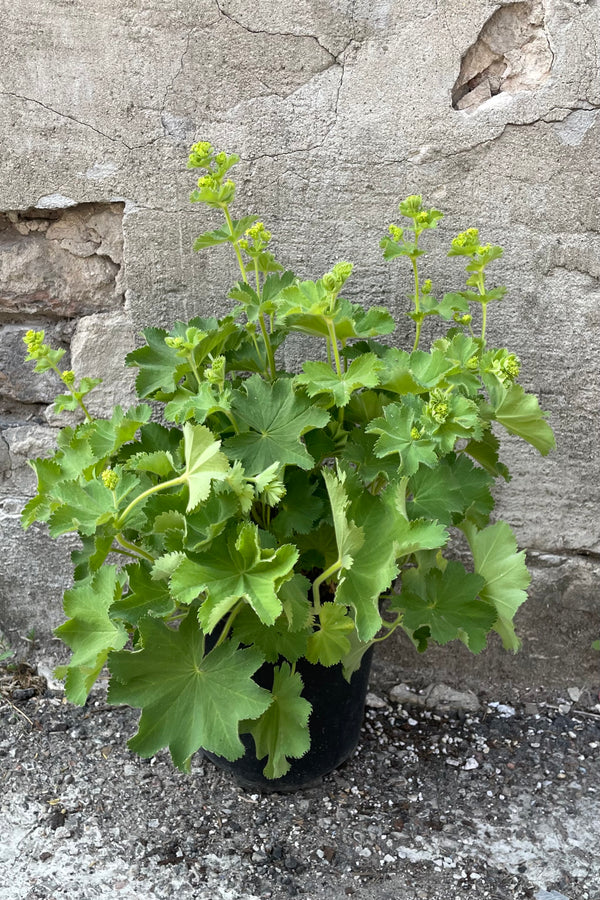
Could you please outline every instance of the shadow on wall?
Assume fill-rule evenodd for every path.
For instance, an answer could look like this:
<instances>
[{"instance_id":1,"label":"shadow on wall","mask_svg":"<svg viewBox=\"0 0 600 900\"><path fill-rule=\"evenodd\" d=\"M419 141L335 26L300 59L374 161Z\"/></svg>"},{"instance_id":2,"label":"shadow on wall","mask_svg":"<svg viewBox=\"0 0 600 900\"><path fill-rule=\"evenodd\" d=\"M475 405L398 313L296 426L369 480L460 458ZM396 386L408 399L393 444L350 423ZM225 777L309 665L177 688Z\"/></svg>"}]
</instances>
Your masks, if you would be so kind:
<instances>
[{"instance_id":1,"label":"shadow on wall","mask_svg":"<svg viewBox=\"0 0 600 900\"><path fill-rule=\"evenodd\" d=\"M460 73L452 92L452 104L454 109L472 111L494 96L502 92L514 93L525 90L534 91L550 77L553 60L553 55L545 28L545 9L543 0L528 0L524 2L511 3L498 9L485 23L475 43L471 45L462 58Z\"/></svg>"}]
</instances>

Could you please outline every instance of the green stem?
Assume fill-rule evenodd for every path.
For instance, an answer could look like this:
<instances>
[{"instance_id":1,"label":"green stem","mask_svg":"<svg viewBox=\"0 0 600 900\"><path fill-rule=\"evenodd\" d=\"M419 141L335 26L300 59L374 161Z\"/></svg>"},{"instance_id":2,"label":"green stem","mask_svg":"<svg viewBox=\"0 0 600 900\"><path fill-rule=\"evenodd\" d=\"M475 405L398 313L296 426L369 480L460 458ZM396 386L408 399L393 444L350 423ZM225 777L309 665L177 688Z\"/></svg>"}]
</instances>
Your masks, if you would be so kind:
<instances>
[{"instance_id":1,"label":"green stem","mask_svg":"<svg viewBox=\"0 0 600 900\"><path fill-rule=\"evenodd\" d=\"M339 559L316 578L313 584L313 600L316 612L319 613L321 606L319 592L320 585L338 571L342 565L342 560Z\"/></svg>"},{"instance_id":2,"label":"green stem","mask_svg":"<svg viewBox=\"0 0 600 900\"><path fill-rule=\"evenodd\" d=\"M260 281L258 265L258 259L254 259L254 264L256 283L256 292L260 300L261 292L260 285Z\"/></svg>"},{"instance_id":3,"label":"green stem","mask_svg":"<svg viewBox=\"0 0 600 900\"><path fill-rule=\"evenodd\" d=\"M183 484L188 480L185 474L168 481L153 486L136 497L126 508L116 521L115 526L120 530L130 512L141 502L149 496L157 492L167 488Z\"/></svg>"},{"instance_id":4,"label":"green stem","mask_svg":"<svg viewBox=\"0 0 600 900\"><path fill-rule=\"evenodd\" d=\"M243 606L243 601L238 601L229 615L227 620L215 645L215 648L223 643L226 639L229 631L233 622Z\"/></svg>"},{"instance_id":5,"label":"green stem","mask_svg":"<svg viewBox=\"0 0 600 900\"><path fill-rule=\"evenodd\" d=\"M420 313L420 288L417 261L416 257L411 257L411 262L413 270L415 289L414 297L415 305L415 313ZM413 353L418 347L420 336L422 323L422 319L419 319L416 323L416 331L415 340L413 348ZM418 242L418 236L415 232L415 249Z\"/></svg>"},{"instance_id":6,"label":"green stem","mask_svg":"<svg viewBox=\"0 0 600 900\"><path fill-rule=\"evenodd\" d=\"M193 350L189 353L188 357L193 373L197 383L197 387L200 388L201 379L194 359L194 355Z\"/></svg>"},{"instance_id":7,"label":"green stem","mask_svg":"<svg viewBox=\"0 0 600 900\"><path fill-rule=\"evenodd\" d=\"M397 628L401 625L403 616L400 612L397 617L394 621L390 623L383 621L382 624L384 628L388 629L387 633L380 637L371 639L370 643L382 642L390 637Z\"/></svg>"},{"instance_id":8,"label":"green stem","mask_svg":"<svg viewBox=\"0 0 600 900\"><path fill-rule=\"evenodd\" d=\"M485 341L486 322L487 316L487 303L482 303L482 326L481 339L484 344Z\"/></svg>"},{"instance_id":9,"label":"green stem","mask_svg":"<svg viewBox=\"0 0 600 900\"><path fill-rule=\"evenodd\" d=\"M247 275L240 250L236 241L232 242L235 251L242 276L245 283L248 283ZM232 219L227 206L223 206L223 211L232 236L234 231Z\"/></svg>"},{"instance_id":10,"label":"green stem","mask_svg":"<svg viewBox=\"0 0 600 900\"><path fill-rule=\"evenodd\" d=\"M274 356L266 326L264 315L261 313L259 316L259 321L267 355L268 365L272 381L276 378L276 372Z\"/></svg>"},{"instance_id":11,"label":"green stem","mask_svg":"<svg viewBox=\"0 0 600 900\"><path fill-rule=\"evenodd\" d=\"M415 339L413 347L413 353L417 349L419 344L422 324L423 319L419 319L416 323L416 328Z\"/></svg>"},{"instance_id":12,"label":"green stem","mask_svg":"<svg viewBox=\"0 0 600 900\"><path fill-rule=\"evenodd\" d=\"M140 556L153 564L155 561L154 557L149 554L141 548L125 539L122 534L117 534L115 539L123 549L130 551L137 556Z\"/></svg>"},{"instance_id":13,"label":"green stem","mask_svg":"<svg viewBox=\"0 0 600 900\"><path fill-rule=\"evenodd\" d=\"M337 342L337 337L334 324L330 318L325 318L329 334L331 345L333 350L337 373L340 377L342 375L342 371L340 357Z\"/></svg>"},{"instance_id":14,"label":"green stem","mask_svg":"<svg viewBox=\"0 0 600 900\"><path fill-rule=\"evenodd\" d=\"M220 411L224 413L224 414L229 420L233 427L236 434L239 434L239 429L236 421L234 417L231 412L221 407Z\"/></svg>"}]
</instances>

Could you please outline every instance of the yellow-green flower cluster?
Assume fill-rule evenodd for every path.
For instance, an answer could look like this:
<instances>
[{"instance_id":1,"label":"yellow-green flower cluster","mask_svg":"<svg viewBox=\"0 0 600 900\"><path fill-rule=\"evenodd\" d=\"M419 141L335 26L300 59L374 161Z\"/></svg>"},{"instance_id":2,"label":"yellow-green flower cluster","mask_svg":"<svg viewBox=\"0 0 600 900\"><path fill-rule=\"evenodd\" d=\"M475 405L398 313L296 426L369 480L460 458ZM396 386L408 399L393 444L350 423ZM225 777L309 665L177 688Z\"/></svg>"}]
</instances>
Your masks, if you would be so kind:
<instances>
[{"instance_id":1,"label":"yellow-green flower cluster","mask_svg":"<svg viewBox=\"0 0 600 900\"><path fill-rule=\"evenodd\" d=\"M188 160L188 168L206 168L210 165L214 151L210 142L205 141L201 141L196 143L191 147Z\"/></svg>"},{"instance_id":2,"label":"yellow-green flower cluster","mask_svg":"<svg viewBox=\"0 0 600 900\"><path fill-rule=\"evenodd\" d=\"M475 228L470 228L456 236L452 241L452 250L470 250L474 253L476 251L479 243L479 231Z\"/></svg>"},{"instance_id":3,"label":"yellow-green flower cluster","mask_svg":"<svg viewBox=\"0 0 600 900\"><path fill-rule=\"evenodd\" d=\"M204 376L209 383L221 386L224 384L226 368L226 360L224 356L221 355L214 358L211 366L206 368L204 371Z\"/></svg>"},{"instance_id":4,"label":"yellow-green flower cluster","mask_svg":"<svg viewBox=\"0 0 600 900\"><path fill-rule=\"evenodd\" d=\"M252 240L252 249L259 250L263 249L270 241L272 236L270 231L266 229L263 222L258 221L244 232L248 239L241 239L238 243L242 249L247 251L251 249L250 242Z\"/></svg>"},{"instance_id":5,"label":"yellow-green flower cluster","mask_svg":"<svg viewBox=\"0 0 600 900\"><path fill-rule=\"evenodd\" d=\"M118 473L113 470L109 467L104 470L101 474L101 478L103 483L106 488L112 491L116 489L119 481Z\"/></svg>"},{"instance_id":6,"label":"yellow-green flower cluster","mask_svg":"<svg viewBox=\"0 0 600 900\"><path fill-rule=\"evenodd\" d=\"M29 329L23 339L28 351L30 359L34 359L44 355L49 348L44 343L45 334L44 330L36 331Z\"/></svg>"}]
</instances>

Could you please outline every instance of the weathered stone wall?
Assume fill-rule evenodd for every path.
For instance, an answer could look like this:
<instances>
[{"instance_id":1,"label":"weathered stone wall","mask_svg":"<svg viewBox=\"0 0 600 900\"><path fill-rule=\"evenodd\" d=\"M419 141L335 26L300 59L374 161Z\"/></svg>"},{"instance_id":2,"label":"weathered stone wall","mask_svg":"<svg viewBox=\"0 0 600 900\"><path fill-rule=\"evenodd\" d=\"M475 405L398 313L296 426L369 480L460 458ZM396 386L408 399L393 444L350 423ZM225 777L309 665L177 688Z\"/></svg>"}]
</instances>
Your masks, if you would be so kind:
<instances>
[{"instance_id":1,"label":"weathered stone wall","mask_svg":"<svg viewBox=\"0 0 600 900\"><path fill-rule=\"evenodd\" d=\"M509 345L522 358L525 386L538 392L558 436L558 450L545 460L516 441L506 441L514 481L500 492L500 512L516 526L520 542L530 550L535 580L529 615L522 613L526 644L516 671L551 680L557 661L536 664L534 658L568 657L589 681L595 661L589 645L599 625L595 585L600 555L600 465L598 417L600 357L600 117L600 5L597 0L528 0L516 3L452 0L302 0L292 5L269 0L101 0L87 5L51 0L21 0L5 6L2 32L0 226L0 517L4 551L0 564L0 627L15 632L34 626L45 633L60 620L59 595L68 578L68 540L51 543L40 528L21 535L17 512L33 486L24 459L49 447L57 424L46 410L52 391L46 379L34 379L21 363L21 335L28 327L42 327L69 352L76 371L106 376L98 408L130 395L131 383L120 362L140 326L227 309L226 289L236 272L225 250L197 256L190 250L194 235L214 222L186 202L193 180L185 166L189 143L203 138L240 155L238 213L259 212L274 235L279 255L302 276L317 276L342 257L355 261L352 294L365 303L388 303L402 320L396 340L405 346L412 323L401 318L410 282L408 270L382 262L377 239L395 215L397 198L417 192L447 213L441 228L427 242L440 250L426 265L435 290L461 286L461 263L444 257L447 240L468 226L479 226L483 239L504 245L506 252L495 273L511 292L493 311L489 340Z\"/></svg>"}]
</instances>

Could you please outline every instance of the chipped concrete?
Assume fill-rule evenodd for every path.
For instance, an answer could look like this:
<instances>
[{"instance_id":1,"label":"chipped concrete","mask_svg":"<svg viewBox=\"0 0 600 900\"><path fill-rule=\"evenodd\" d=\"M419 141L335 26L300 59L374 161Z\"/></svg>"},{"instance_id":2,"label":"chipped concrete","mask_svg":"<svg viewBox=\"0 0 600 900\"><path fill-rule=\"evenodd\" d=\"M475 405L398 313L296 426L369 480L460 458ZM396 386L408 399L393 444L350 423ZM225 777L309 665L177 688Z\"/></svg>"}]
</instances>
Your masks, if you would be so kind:
<instances>
[{"instance_id":1,"label":"chipped concrete","mask_svg":"<svg viewBox=\"0 0 600 900\"><path fill-rule=\"evenodd\" d=\"M454 108L472 110L502 91L513 93L524 90L535 90L550 77L553 59L553 55L545 26L545 5L543 0L527 0L500 6L485 23L475 43L471 45L462 59L460 73L452 92Z\"/></svg>"},{"instance_id":2,"label":"chipped concrete","mask_svg":"<svg viewBox=\"0 0 600 900\"><path fill-rule=\"evenodd\" d=\"M224 247L204 256L191 251L194 235L216 224L218 217L191 207L187 200L193 181L185 167L188 144L204 137L239 155L237 212L259 212L269 225L279 257L303 277L317 276L343 257L356 262L348 293L354 300L391 305L400 324L395 339L403 347L411 341L404 299L411 287L408 269L382 262L377 240L395 215L398 198L418 192L447 215L426 244L438 250L424 264L438 292L463 285L462 266L444 255L448 240L464 227L479 226L483 238L507 248L495 274L510 292L490 318L490 340L508 344L522 359L524 385L538 393L558 436L558 450L545 460L516 441L505 441L514 480L499 491L500 512L514 523L521 545L530 549L535 578L531 604L520 615L527 651L514 661L493 649L485 662L455 657L474 680L481 666L492 666L500 679L551 678L558 664L535 643L536 629L590 682L598 679L589 645L599 626L594 580L598 573L600 481L598 441L600 201L597 188L600 165L600 4L562 0L460 4L450 0L300 0L292 6L269 0L250 6L242 0L172 0L78 5L49 0L24 0L5 11L0 86L0 129L7 145L0 161L0 209L27 217L33 209L46 216L78 214L85 204L108 205L118 197L122 262L113 249L88 255L90 237L52 241L77 275L64 280L51 305L25 297L37 292L31 267L9 268L0 288L10 297L1 316L4 326L68 325L82 370L93 363L86 348L111 340L93 323L98 315L123 324L124 345L141 326L227 310L226 290L237 275ZM4 619L35 617L41 603L55 611L64 571L40 533L24 552L46 554L55 580L52 599L32 596L17 607L11 591L4 603ZM4 396L3 416L10 427L47 426L46 395L26 401ZM20 534L16 517L2 521L12 549L2 560L4 585L12 586ZM112 276L112 287L100 277L83 298L81 274L90 263ZM43 232L16 233L15 238L39 248L50 244ZM443 651L438 665L458 679L460 671ZM433 665L399 647L412 668ZM110 398L117 399L119 377L113 369ZM541 564L544 555L561 559L555 567ZM469 109L453 108L470 96ZM289 354L297 362L304 344Z\"/></svg>"}]
</instances>

